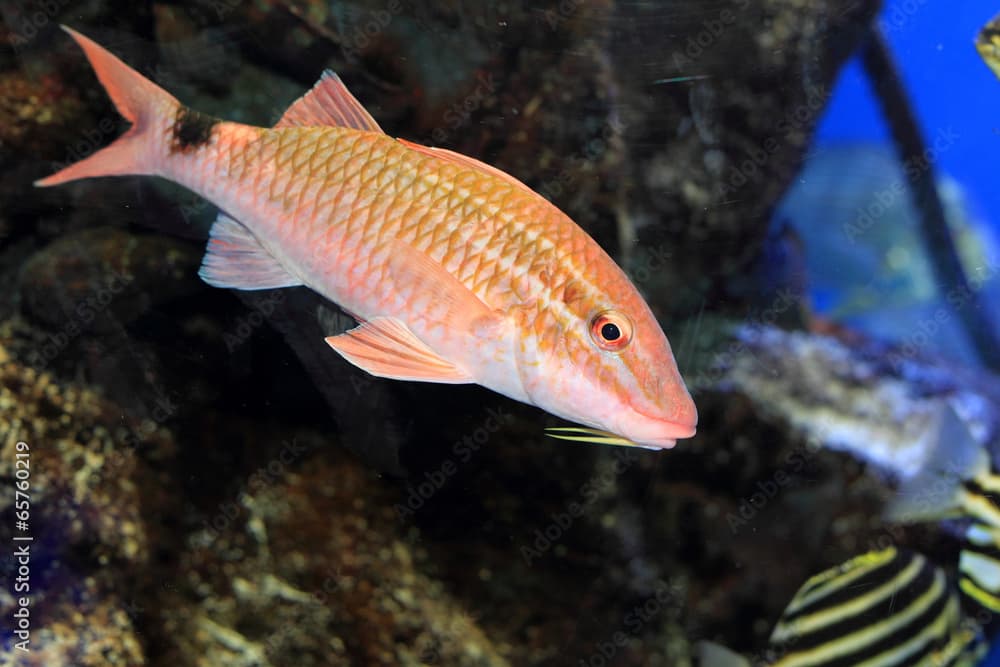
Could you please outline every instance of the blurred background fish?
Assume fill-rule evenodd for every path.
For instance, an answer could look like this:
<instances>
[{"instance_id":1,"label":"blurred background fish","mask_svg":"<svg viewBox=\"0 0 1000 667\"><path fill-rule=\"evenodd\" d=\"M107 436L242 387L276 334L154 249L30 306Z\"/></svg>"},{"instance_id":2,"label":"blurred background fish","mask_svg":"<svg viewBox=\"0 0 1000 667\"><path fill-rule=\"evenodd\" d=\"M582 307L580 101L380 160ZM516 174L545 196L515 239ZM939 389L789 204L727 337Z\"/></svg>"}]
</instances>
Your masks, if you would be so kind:
<instances>
[{"instance_id":1,"label":"blurred background fish","mask_svg":"<svg viewBox=\"0 0 1000 667\"><path fill-rule=\"evenodd\" d=\"M986 65L1000 78L1000 15L992 19L983 26L976 38L976 48Z\"/></svg>"},{"instance_id":2,"label":"blurred background fish","mask_svg":"<svg viewBox=\"0 0 1000 667\"><path fill-rule=\"evenodd\" d=\"M910 171L920 165L902 166L892 150L884 145L859 143L821 146L814 149L775 212L775 226L790 225L800 239L807 268L810 307L816 316L894 343L948 356L966 363L978 363L962 323L950 313L949 291L940 287L923 244L917 209L909 192ZM963 266L996 316L1000 317L1000 240L994 227L966 189L956 180L941 172L937 185L949 228Z\"/></svg>"},{"instance_id":3,"label":"blurred background fish","mask_svg":"<svg viewBox=\"0 0 1000 667\"><path fill-rule=\"evenodd\" d=\"M768 648L753 662L710 642L702 643L699 666L704 667L746 667L763 664L778 667L834 667L838 666L897 667L973 667L985 655L986 647L981 630L972 619L963 619L958 592L945 571L917 553L890 547L883 550L865 553L813 576L798 590L773 629Z\"/></svg>"}]
</instances>

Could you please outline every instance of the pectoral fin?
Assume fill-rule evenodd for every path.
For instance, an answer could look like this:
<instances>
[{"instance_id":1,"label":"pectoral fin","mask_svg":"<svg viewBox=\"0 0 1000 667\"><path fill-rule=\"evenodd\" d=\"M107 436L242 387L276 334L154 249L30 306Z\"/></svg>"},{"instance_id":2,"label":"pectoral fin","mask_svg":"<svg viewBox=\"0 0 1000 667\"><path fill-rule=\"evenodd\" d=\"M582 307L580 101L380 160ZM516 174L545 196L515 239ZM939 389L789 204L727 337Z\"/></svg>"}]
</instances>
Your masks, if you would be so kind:
<instances>
[{"instance_id":1,"label":"pectoral fin","mask_svg":"<svg viewBox=\"0 0 1000 667\"><path fill-rule=\"evenodd\" d=\"M325 339L334 349L350 362L374 375L394 379L456 384L475 382L470 373L443 358L417 337L400 318L382 316L373 318L343 334ZM433 295L433 313L427 316L433 324L440 325L460 339L464 337L470 346L501 334L505 318L499 313L489 308L477 295L432 258L403 242L393 241L387 265L390 284L407 288L417 295Z\"/></svg>"},{"instance_id":2,"label":"pectoral fin","mask_svg":"<svg viewBox=\"0 0 1000 667\"><path fill-rule=\"evenodd\" d=\"M433 295L436 309L435 322L443 325L448 331L468 334L477 339L488 339L500 334L504 321L502 313L492 309L467 287L440 264L427 255L402 242L393 241L387 269L395 284L410 286L417 293Z\"/></svg>"},{"instance_id":3,"label":"pectoral fin","mask_svg":"<svg viewBox=\"0 0 1000 667\"><path fill-rule=\"evenodd\" d=\"M420 340L398 319L390 317L376 317L343 334L326 338L326 342L349 362L376 376L394 379L455 384L470 383L474 381L467 373L439 356Z\"/></svg>"}]
</instances>

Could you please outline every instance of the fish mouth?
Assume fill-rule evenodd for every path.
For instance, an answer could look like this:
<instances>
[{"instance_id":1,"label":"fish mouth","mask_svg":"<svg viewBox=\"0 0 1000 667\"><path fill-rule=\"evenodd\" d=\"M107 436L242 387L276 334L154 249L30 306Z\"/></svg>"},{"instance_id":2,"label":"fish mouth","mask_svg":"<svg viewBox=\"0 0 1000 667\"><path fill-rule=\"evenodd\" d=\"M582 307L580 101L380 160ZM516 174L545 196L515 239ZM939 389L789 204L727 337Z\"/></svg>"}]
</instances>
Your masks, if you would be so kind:
<instances>
[{"instance_id":1,"label":"fish mouth","mask_svg":"<svg viewBox=\"0 0 1000 667\"><path fill-rule=\"evenodd\" d=\"M637 446L643 447L647 449L669 449L675 446L677 440L685 439L693 437L696 433L696 427L679 424L671 422L660 422L656 431L656 435L649 435L635 436L632 442Z\"/></svg>"},{"instance_id":2,"label":"fish mouth","mask_svg":"<svg viewBox=\"0 0 1000 667\"><path fill-rule=\"evenodd\" d=\"M631 414L627 414L622 422L615 425L620 432L628 434L627 438L639 445L652 449L667 449L675 446L676 441L693 437L697 431L698 418L696 406L685 390L682 397L674 403L674 409L669 413L672 418L668 418L662 414L650 414L639 409L633 404L629 406Z\"/></svg>"},{"instance_id":3,"label":"fish mouth","mask_svg":"<svg viewBox=\"0 0 1000 667\"><path fill-rule=\"evenodd\" d=\"M692 438L697 433L697 417L688 423L674 421L645 414L633 408L632 423L621 430L629 434L628 439L640 446L652 449L668 449L674 447L677 440Z\"/></svg>"}]
</instances>

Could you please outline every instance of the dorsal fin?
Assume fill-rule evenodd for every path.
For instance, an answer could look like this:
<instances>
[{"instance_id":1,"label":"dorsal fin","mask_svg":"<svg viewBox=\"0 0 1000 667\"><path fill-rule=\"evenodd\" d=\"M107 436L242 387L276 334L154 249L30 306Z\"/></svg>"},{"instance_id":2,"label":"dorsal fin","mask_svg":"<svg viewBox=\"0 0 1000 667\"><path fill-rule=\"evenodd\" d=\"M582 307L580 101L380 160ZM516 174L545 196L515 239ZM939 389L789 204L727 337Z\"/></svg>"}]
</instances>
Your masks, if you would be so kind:
<instances>
[{"instance_id":1,"label":"dorsal fin","mask_svg":"<svg viewBox=\"0 0 1000 667\"><path fill-rule=\"evenodd\" d=\"M363 106L349 91L338 75L327 68L311 90L298 99L288 108L274 128L293 127L312 127L331 126L346 127L366 131L382 132L381 128Z\"/></svg>"},{"instance_id":2,"label":"dorsal fin","mask_svg":"<svg viewBox=\"0 0 1000 667\"><path fill-rule=\"evenodd\" d=\"M499 169L474 158L447 149L427 147L401 138L397 140L407 147L420 153L438 158L466 168L477 170L499 178L527 192L535 194L528 186L509 174Z\"/></svg>"}]
</instances>

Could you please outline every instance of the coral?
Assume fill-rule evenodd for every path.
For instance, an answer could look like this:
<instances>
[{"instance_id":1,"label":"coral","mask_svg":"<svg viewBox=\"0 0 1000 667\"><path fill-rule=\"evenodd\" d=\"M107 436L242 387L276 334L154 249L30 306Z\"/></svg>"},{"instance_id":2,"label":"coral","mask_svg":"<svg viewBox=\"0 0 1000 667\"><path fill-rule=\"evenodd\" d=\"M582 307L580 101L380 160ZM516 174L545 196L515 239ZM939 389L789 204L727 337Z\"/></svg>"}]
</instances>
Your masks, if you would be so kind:
<instances>
[{"instance_id":1,"label":"coral","mask_svg":"<svg viewBox=\"0 0 1000 667\"><path fill-rule=\"evenodd\" d=\"M0 346L0 479L13 480L18 441L26 443L30 453L29 481L30 513L27 530L15 534L34 538L29 542L14 542L14 493L4 493L0 508L2 538L6 544L29 545L31 559L28 592L31 602L32 652L26 663L7 634L0 658L13 664L72 665L142 664L142 649L128 612L129 586L118 570L140 568L150 562L150 551L164 538L158 527L164 512L162 484L149 462L170 454L174 445L168 432L156 423L123 424L120 411L89 389L57 382L50 375L22 365ZM14 568L5 572L4 591L13 591ZM5 616L13 614L14 598L4 597L2 605Z\"/></svg>"},{"instance_id":2,"label":"coral","mask_svg":"<svg viewBox=\"0 0 1000 667\"><path fill-rule=\"evenodd\" d=\"M191 535L178 575L192 593L187 607L179 605L163 613L180 664L217 665L315 665L342 664L394 665L435 663L454 665L507 665L502 648L495 645L442 584L427 576L427 552L400 529L387 495L375 477L347 459L336 462L314 461L307 467L267 483L252 481L231 504L231 519L218 530L213 524ZM207 568L220 553L233 555L221 571ZM291 447L308 451L314 448L298 440Z\"/></svg>"}]
</instances>

